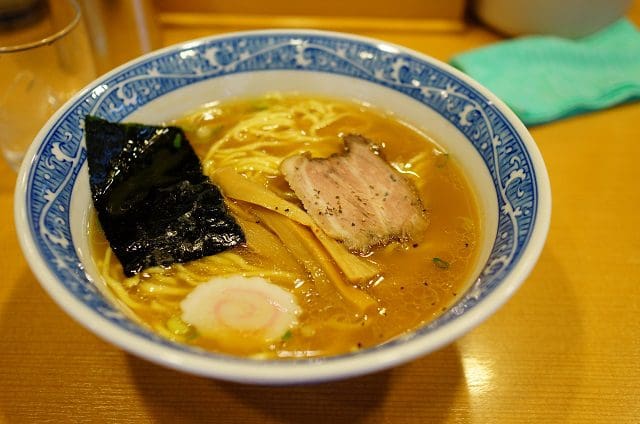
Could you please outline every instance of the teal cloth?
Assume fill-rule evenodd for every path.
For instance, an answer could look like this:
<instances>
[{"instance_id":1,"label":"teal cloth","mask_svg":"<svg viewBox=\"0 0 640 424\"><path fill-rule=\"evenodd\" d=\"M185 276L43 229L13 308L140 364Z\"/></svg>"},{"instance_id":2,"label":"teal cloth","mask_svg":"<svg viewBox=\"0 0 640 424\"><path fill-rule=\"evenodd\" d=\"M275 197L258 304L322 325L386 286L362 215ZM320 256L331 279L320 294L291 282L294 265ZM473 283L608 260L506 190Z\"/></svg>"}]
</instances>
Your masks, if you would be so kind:
<instances>
[{"instance_id":1,"label":"teal cloth","mask_svg":"<svg viewBox=\"0 0 640 424\"><path fill-rule=\"evenodd\" d=\"M640 33L630 21L625 18L596 33L581 39L573 40L550 36L528 36L498 43L461 54L451 59L451 64L481 83L509 105L526 125L540 124L585 112L602 109L627 101L640 98Z\"/></svg>"}]
</instances>

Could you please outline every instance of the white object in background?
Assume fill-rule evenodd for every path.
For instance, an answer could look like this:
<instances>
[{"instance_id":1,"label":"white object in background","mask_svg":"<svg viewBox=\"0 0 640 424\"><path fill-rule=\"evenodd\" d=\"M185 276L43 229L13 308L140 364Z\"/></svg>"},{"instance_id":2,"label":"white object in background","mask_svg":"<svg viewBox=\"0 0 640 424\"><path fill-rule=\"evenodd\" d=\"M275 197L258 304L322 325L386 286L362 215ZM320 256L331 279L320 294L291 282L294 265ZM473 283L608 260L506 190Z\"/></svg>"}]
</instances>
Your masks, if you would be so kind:
<instances>
[{"instance_id":1,"label":"white object in background","mask_svg":"<svg viewBox=\"0 0 640 424\"><path fill-rule=\"evenodd\" d=\"M545 34L571 38L579 38L595 32L614 22L625 15L632 3L632 0L490 0L475 0L472 5L475 14L486 24L504 34L513 36L533 34Z\"/></svg>"}]
</instances>

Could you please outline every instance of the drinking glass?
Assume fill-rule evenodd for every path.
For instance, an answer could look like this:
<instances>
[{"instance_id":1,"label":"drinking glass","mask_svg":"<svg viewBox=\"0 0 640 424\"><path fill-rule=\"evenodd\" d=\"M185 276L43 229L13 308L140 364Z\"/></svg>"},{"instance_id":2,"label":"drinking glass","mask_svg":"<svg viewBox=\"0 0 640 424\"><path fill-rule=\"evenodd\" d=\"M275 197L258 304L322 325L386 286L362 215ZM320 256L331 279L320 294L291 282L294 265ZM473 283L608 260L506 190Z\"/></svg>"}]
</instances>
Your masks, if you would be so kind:
<instances>
[{"instance_id":1,"label":"drinking glass","mask_svg":"<svg viewBox=\"0 0 640 424\"><path fill-rule=\"evenodd\" d=\"M27 149L39 130L51 115L71 96L96 76L90 43L78 3L74 0L0 0L0 150L10 166L17 171Z\"/></svg>"}]
</instances>

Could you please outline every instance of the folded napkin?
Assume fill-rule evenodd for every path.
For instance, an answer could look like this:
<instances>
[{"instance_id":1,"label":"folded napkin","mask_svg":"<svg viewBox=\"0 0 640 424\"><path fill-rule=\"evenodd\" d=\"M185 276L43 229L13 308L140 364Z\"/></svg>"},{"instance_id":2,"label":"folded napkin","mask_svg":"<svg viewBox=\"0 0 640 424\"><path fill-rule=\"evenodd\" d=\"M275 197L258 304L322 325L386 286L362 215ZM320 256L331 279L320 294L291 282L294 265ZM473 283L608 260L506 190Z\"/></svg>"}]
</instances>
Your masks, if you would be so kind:
<instances>
[{"instance_id":1,"label":"folded napkin","mask_svg":"<svg viewBox=\"0 0 640 424\"><path fill-rule=\"evenodd\" d=\"M629 100L640 98L640 33L630 21L625 18L598 32L578 40L573 40L550 36L529 36L506 41L458 55L451 60L451 64L460 69L487 87L510 106L526 125L534 125L589 111L601 109Z\"/></svg>"}]
</instances>

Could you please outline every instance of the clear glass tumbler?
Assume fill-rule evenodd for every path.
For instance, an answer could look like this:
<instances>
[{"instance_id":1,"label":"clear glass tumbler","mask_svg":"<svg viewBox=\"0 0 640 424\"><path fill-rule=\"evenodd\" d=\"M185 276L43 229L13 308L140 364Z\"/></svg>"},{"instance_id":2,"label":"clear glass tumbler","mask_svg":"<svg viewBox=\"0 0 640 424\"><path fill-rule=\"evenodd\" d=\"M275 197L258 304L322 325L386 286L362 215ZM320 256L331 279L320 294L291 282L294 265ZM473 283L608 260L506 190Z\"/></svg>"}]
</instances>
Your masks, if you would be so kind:
<instances>
[{"instance_id":1,"label":"clear glass tumbler","mask_svg":"<svg viewBox=\"0 0 640 424\"><path fill-rule=\"evenodd\" d=\"M82 19L80 7L75 0L12 0L4 3L0 0L0 150L11 167L17 171L27 149L39 130L53 113L70 97L96 76L90 41Z\"/></svg>"}]
</instances>

